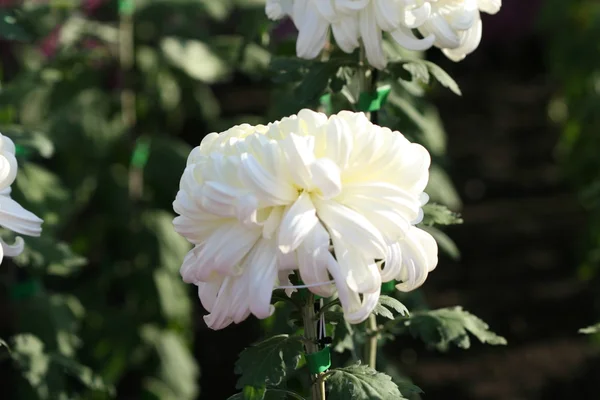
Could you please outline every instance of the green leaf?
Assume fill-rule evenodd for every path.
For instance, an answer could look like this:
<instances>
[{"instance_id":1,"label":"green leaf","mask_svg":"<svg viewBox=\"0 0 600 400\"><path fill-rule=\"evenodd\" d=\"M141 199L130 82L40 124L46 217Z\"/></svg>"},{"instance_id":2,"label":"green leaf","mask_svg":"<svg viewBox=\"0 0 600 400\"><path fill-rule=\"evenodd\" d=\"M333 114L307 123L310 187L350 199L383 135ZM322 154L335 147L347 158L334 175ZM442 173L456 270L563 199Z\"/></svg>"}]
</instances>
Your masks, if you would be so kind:
<instances>
[{"instance_id":1,"label":"green leaf","mask_svg":"<svg viewBox=\"0 0 600 400\"><path fill-rule=\"evenodd\" d=\"M244 400L263 400L265 396L266 390L265 386L260 387L250 386L245 386L242 393L243 395Z\"/></svg>"},{"instance_id":2,"label":"green leaf","mask_svg":"<svg viewBox=\"0 0 600 400\"><path fill-rule=\"evenodd\" d=\"M399 313L403 316L407 316L409 314L408 310L401 302L394 298L386 295L381 295L377 304L373 311L374 314L390 319L394 319L394 316L390 309L394 310Z\"/></svg>"},{"instance_id":3,"label":"green leaf","mask_svg":"<svg viewBox=\"0 0 600 400\"><path fill-rule=\"evenodd\" d=\"M205 43L195 40L189 40L172 37L166 37L161 42L160 46L167 60L173 65L179 68L193 78L208 83L215 83L224 79L231 71L229 66Z\"/></svg>"},{"instance_id":4,"label":"green leaf","mask_svg":"<svg viewBox=\"0 0 600 400\"><path fill-rule=\"evenodd\" d=\"M460 96L462 95L461 91L458 85L454 79L445 71L437 65L429 61L424 61L428 68L430 72L442 85L450 90L454 93Z\"/></svg>"},{"instance_id":5,"label":"green leaf","mask_svg":"<svg viewBox=\"0 0 600 400\"><path fill-rule=\"evenodd\" d=\"M600 333L600 323L584 328L581 329L577 332L584 334L593 334Z\"/></svg>"},{"instance_id":6,"label":"green leaf","mask_svg":"<svg viewBox=\"0 0 600 400\"><path fill-rule=\"evenodd\" d=\"M429 226L438 225L449 225L462 224L463 220L459 214L454 212L450 210L445 206L440 204L430 203L423 206L424 216L422 223Z\"/></svg>"},{"instance_id":7,"label":"green leaf","mask_svg":"<svg viewBox=\"0 0 600 400\"><path fill-rule=\"evenodd\" d=\"M22 41L29 40L30 36L26 30L20 25L14 13L3 9L0 13L0 38L8 40L13 40Z\"/></svg>"},{"instance_id":8,"label":"green leaf","mask_svg":"<svg viewBox=\"0 0 600 400\"><path fill-rule=\"evenodd\" d=\"M191 400L196 398L198 393L197 378L199 374L199 369L195 361L187 347L180 336L173 331L169 330L162 330L152 325L142 326L141 335L144 341L154 346L160 360L160 378L174 398L180 400Z\"/></svg>"},{"instance_id":9,"label":"green leaf","mask_svg":"<svg viewBox=\"0 0 600 400\"><path fill-rule=\"evenodd\" d=\"M447 234L440 230L430 226L421 226L421 230L422 229L431 234L437 243L440 249L454 260L458 260L460 257L460 251L455 243Z\"/></svg>"},{"instance_id":10,"label":"green leaf","mask_svg":"<svg viewBox=\"0 0 600 400\"><path fill-rule=\"evenodd\" d=\"M66 243L58 242L47 236L27 238L26 245L23 253L13 259L16 264L20 266L40 269L51 275L67 276L76 272L88 261L84 258L74 253Z\"/></svg>"},{"instance_id":11,"label":"green leaf","mask_svg":"<svg viewBox=\"0 0 600 400\"><path fill-rule=\"evenodd\" d=\"M297 369L302 354L304 350L301 336L278 335L267 339L264 341L244 350L240 355L235 367L235 372L241 375L237 383L237 388L242 388L245 386L281 385L288 371Z\"/></svg>"},{"instance_id":12,"label":"green leaf","mask_svg":"<svg viewBox=\"0 0 600 400\"><path fill-rule=\"evenodd\" d=\"M336 324L333 337L333 349L335 352L342 353L348 350L354 350L355 346L353 338L354 329L349 323L342 318L342 320Z\"/></svg>"},{"instance_id":13,"label":"green leaf","mask_svg":"<svg viewBox=\"0 0 600 400\"><path fill-rule=\"evenodd\" d=\"M12 337L12 356L21 370L25 379L30 383L32 387L36 387L42 384L48 372L50 364L50 358L44 351L44 344L39 338L31 334L21 334Z\"/></svg>"},{"instance_id":14,"label":"green leaf","mask_svg":"<svg viewBox=\"0 0 600 400\"><path fill-rule=\"evenodd\" d=\"M326 92L330 79L334 77L338 69L338 67L329 63L314 63L309 69L307 73L295 90L295 95L299 104L306 104L318 99Z\"/></svg>"},{"instance_id":15,"label":"green leaf","mask_svg":"<svg viewBox=\"0 0 600 400\"><path fill-rule=\"evenodd\" d=\"M331 374L326 381L328 389L328 400L394 400L405 399L398 387L392 380L390 376L377 371L367 366L358 365L331 370Z\"/></svg>"},{"instance_id":16,"label":"green leaf","mask_svg":"<svg viewBox=\"0 0 600 400\"><path fill-rule=\"evenodd\" d=\"M105 383L101 376L94 373L91 368L83 365L72 359L59 354L52 354L51 359L52 363L57 365L66 373L76 378L86 387L91 390L107 392L109 395L114 396L114 387Z\"/></svg>"},{"instance_id":17,"label":"green leaf","mask_svg":"<svg viewBox=\"0 0 600 400\"><path fill-rule=\"evenodd\" d=\"M489 326L479 318L457 306L457 307L439 309L437 310L413 313L410 319L404 322L405 325L413 336L421 338L427 345L434 347L441 351L446 351L452 343L460 348L466 349L470 347L470 342L469 333L476 337L482 343L486 343L492 345L506 345L506 339L489 330Z\"/></svg>"},{"instance_id":18,"label":"green leaf","mask_svg":"<svg viewBox=\"0 0 600 400\"><path fill-rule=\"evenodd\" d=\"M430 80L430 77L428 69L423 60L417 62L411 62L403 64L403 68L408 71L411 75L413 80L419 81L425 84L428 84Z\"/></svg>"},{"instance_id":19,"label":"green leaf","mask_svg":"<svg viewBox=\"0 0 600 400\"><path fill-rule=\"evenodd\" d=\"M443 86L447 88L456 94L461 95L460 89L458 85L450 75L439 66L429 61L423 60L411 60L388 64L387 70L393 77L408 81L408 78L405 71L408 71L412 80L420 82L426 85L430 83L431 75Z\"/></svg>"}]
</instances>

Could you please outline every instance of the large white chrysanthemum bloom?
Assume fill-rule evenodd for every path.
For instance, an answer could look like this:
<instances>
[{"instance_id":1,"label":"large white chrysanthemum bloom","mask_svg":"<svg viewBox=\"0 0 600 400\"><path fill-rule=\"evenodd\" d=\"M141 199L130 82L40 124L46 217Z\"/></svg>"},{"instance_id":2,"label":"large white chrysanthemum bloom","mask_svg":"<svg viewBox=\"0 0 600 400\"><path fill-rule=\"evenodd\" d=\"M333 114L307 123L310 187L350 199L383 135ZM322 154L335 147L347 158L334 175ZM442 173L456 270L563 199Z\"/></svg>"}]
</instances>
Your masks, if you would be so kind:
<instances>
[{"instance_id":1,"label":"large white chrysanthemum bloom","mask_svg":"<svg viewBox=\"0 0 600 400\"><path fill-rule=\"evenodd\" d=\"M398 290L408 291L420 286L437 263L437 244L429 234L414 226L422 217L422 206L427 197L423 192L428 181L429 153L422 146L409 142L402 134L372 124L363 113L342 112L329 118L324 114L303 109L299 114L265 126L240 125L220 134L211 133L190 153L173 209L180 215L174 219L175 230L195 245L185 258L180 272L185 282L197 284L201 303L211 313L204 318L210 328L221 329L233 322L238 323L252 314L261 319L272 315L271 295L274 288L289 284L289 275L295 271L312 292L323 297L338 295L347 321L356 324L366 319L378 302L382 282L399 280Z\"/></svg>"},{"instance_id":2,"label":"large white chrysanthemum bloom","mask_svg":"<svg viewBox=\"0 0 600 400\"><path fill-rule=\"evenodd\" d=\"M442 50L447 57L454 61L460 61L477 48L481 40L482 34L482 22L480 16L480 11L490 14L495 14L501 9L501 0L428 0L431 5L431 13L426 22L417 28L425 36L433 35L435 39L434 45Z\"/></svg>"},{"instance_id":3,"label":"large white chrysanthemum bloom","mask_svg":"<svg viewBox=\"0 0 600 400\"><path fill-rule=\"evenodd\" d=\"M16 177L18 167L15 155L15 146L11 139L0 134L0 226L19 234L30 236L39 236L42 230L41 225L43 221L32 213L25 209L10 197L11 186ZM8 256L13 257L21 254L24 248L24 242L21 237L17 237L15 244L9 245L0 239L0 264L4 256Z\"/></svg>"},{"instance_id":4,"label":"large white chrysanthemum bloom","mask_svg":"<svg viewBox=\"0 0 600 400\"><path fill-rule=\"evenodd\" d=\"M379 69L383 69L387 63L382 44L382 33L387 32L401 45L410 50L424 50L432 46L434 39L433 34L422 38L415 37L411 31L425 23L431 9L429 3L416 0L267 0L266 7L267 16L274 20L290 15L299 32L297 43L297 55L302 58L312 59L318 56L325 46L331 30L337 44L343 51L350 53L358 48L362 39L369 64Z\"/></svg>"}]
</instances>

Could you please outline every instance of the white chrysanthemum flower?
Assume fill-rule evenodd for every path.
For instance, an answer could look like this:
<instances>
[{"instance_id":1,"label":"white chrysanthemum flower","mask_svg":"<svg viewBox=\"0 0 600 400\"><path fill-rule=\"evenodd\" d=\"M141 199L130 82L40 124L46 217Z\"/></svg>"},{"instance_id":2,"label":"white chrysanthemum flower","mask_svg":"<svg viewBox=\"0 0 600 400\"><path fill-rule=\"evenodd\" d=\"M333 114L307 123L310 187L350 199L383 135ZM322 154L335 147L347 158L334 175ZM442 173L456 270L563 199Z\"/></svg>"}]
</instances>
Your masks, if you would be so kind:
<instances>
[{"instance_id":1,"label":"white chrysanthemum flower","mask_svg":"<svg viewBox=\"0 0 600 400\"><path fill-rule=\"evenodd\" d=\"M433 35L420 39L414 36L411 30L417 28L425 23L431 9L430 5L416 0L267 0L266 13L269 18L276 20L290 15L299 32L297 43L297 55L302 58L312 59L318 56L326 45L330 29L337 44L343 51L350 53L358 48L362 39L369 63L376 68L383 69L387 63L382 44L382 33L387 32L401 45L410 50L424 50L432 46L434 39Z\"/></svg>"},{"instance_id":2,"label":"white chrysanthemum flower","mask_svg":"<svg viewBox=\"0 0 600 400\"><path fill-rule=\"evenodd\" d=\"M18 165L15 155L15 146L11 139L0 134L0 226L8 229L19 234L30 236L39 236L41 233L41 225L43 221L32 213L26 210L10 197L11 186L15 179L17 174ZM15 244L11 245L6 244L0 238L0 264L4 256L8 256L13 257L21 254L24 248L24 242L21 237L17 237Z\"/></svg>"},{"instance_id":3,"label":"white chrysanthemum flower","mask_svg":"<svg viewBox=\"0 0 600 400\"><path fill-rule=\"evenodd\" d=\"M437 263L437 244L429 234L414 226L422 217L422 206L428 197L423 192L428 181L429 153L421 145L410 143L402 134L372 124L363 113L342 112L329 118L324 114L303 109L299 114L265 126L240 125L220 134L210 133L190 155L174 205L179 216L174 219L175 230L196 246L187 255L180 270L184 281L197 284L201 303L210 313L205 319L209 327L219 330L233 322L239 323L252 313L260 319L272 315L271 295L274 288L289 284L288 276L295 270L313 293L327 298L337 293L348 321L356 324L366 319L378 302L382 282L399 280L398 290L408 291L420 286Z\"/></svg>"},{"instance_id":4,"label":"white chrysanthemum flower","mask_svg":"<svg viewBox=\"0 0 600 400\"><path fill-rule=\"evenodd\" d=\"M428 0L431 5L431 14L425 23L417 28L424 36L435 35L434 45L442 50L447 57L454 61L460 61L477 48L481 40L482 34L482 22L480 16L480 11L490 14L495 14L501 9L501 0Z\"/></svg>"}]
</instances>

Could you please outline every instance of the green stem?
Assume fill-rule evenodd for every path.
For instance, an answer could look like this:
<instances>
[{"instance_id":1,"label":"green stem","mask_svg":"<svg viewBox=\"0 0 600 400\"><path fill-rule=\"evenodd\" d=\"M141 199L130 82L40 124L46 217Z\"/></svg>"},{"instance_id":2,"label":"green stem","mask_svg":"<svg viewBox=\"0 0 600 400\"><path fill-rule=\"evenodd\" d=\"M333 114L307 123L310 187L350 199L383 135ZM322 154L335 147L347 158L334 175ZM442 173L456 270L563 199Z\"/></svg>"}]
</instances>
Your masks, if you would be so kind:
<instances>
[{"instance_id":1,"label":"green stem","mask_svg":"<svg viewBox=\"0 0 600 400\"><path fill-rule=\"evenodd\" d=\"M376 316L373 314L371 314L367 322L368 326L367 327L370 334L368 339L365 345L365 358L371 368L376 369L377 355L378 342L377 325Z\"/></svg>"},{"instance_id":2,"label":"green stem","mask_svg":"<svg viewBox=\"0 0 600 400\"><path fill-rule=\"evenodd\" d=\"M317 322L315 318L314 303L314 295L309 291L303 309L303 317L305 341L305 345L307 354L315 353L319 351L317 340ZM324 379L320 379L322 374L311 374L312 383L311 390L312 396L312 400L324 400L326 399Z\"/></svg>"},{"instance_id":3,"label":"green stem","mask_svg":"<svg viewBox=\"0 0 600 400\"><path fill-rule=\"evenodd\" d=\"M365 50L363 45L361 45L360 54L359 79L360 87L359 94L371 92L376 89L377 72L369 67L368 61L366 58ZM371 368L376 369L377 351L378 344L377 325L376 316L371 314L367 322L367 327L371 334L365 344L364 353L363 357ZM370 120L375 123L377 122L377 115L375 111L374 113L365 113Z\"/></svg>"}]
</instances>

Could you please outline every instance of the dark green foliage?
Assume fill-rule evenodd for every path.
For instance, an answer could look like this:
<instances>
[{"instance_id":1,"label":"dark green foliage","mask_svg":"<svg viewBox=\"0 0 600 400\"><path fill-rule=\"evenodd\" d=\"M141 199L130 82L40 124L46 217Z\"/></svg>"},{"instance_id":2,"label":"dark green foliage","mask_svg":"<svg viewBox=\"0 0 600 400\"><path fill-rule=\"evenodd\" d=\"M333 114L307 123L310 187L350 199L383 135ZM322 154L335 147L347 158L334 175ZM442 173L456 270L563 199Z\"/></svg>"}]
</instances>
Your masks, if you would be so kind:
<instances>
[{"instance_id":1,"label":"dark green foliage","mask_svg":"<svg viewBox=\"0 0 600 400\"><path fill-rule=\"evenodd\" d=\"M240 355L236 365L236 373L241 375L237 384L238 389L248 386L261 387L265 385L276 386L280 385L284 380L287 374L297 368L304 350L302 337L298 336L290 336L285 334L273 336L243 351Z\"/></svg>"},{"instance_id":2,"label":"dark green foliage","mask_svg":"<svg viewBox=\"0 0 600 400\"><path fill-rule=\"evenodd\" d=\"M410 318L404 318L394 322L391 326L398 325L390 329L396 333L408 332L413 336L422 339L428 346L433 347L440 351L445 351L449 349L450 345L454 345L460 348L467 349L472 345L469 334L473 335L482 343L493 345L505 345L507 340L489 330L489 326L483 321L477 317L459 307L454 307L428 311L421 311L411 314Z\"/></svg>"},{"instance_id":3,"label":"dark green foliage","mask_svg":"<svg viewBox=\"0 0 600 400\"><path fill-rule=\"evenodd\" d=\"M333 400L396 400L405 399L398 386L392 381L391 377L380 372L378 372L367 366L361 365L355 365L350 367L333 369L327 379L328 399Z\"/></svg>"},{"instance_id":4,"label":"dark green foliage","mask_svg":"<svg viewBox=\"0 0 600 400\"><path fill-rule=\"evenodd\" d=\"M446 206L438 204L426 204L423 208L424 214L424 218L422 222L425 225L431 226L436 225L451 225L464 223L459 214L453 212L449 210Z\"/></svg>"}]
</instances>

